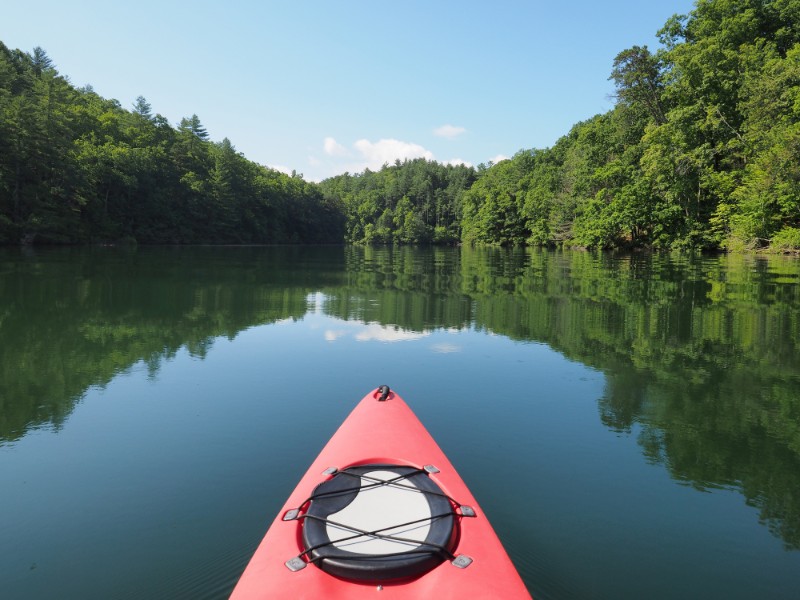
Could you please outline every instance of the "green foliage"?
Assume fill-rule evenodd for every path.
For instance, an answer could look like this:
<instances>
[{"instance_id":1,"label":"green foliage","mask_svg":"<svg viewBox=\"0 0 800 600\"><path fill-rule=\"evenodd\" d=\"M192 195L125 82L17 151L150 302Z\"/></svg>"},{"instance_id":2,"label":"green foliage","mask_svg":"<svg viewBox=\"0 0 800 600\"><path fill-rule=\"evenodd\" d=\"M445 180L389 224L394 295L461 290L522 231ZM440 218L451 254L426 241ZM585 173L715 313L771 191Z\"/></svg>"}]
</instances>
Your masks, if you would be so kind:
<instances>
[{"instance_id":1,"label":"green foliage","mask_svg":"<svg viewBox=\"0 0 800 600\"><path fill-rule=\"evenodd\" d=\"M786 227L773 236L771 247L776 251L783 252L800 252L800 228L794 227Z\"/></svg>"},{"instance_id":2,"label":"green foliage","mask_svg":"<svg viewBox=\"0 0 800 600\"><path fill-rule=\"evenodd\" d=\"M612 73L609 79L613 79L617 90L617 97L620 102L628 106L641 106L645 108L655 123L660 124L666 121L663 106L663 92L662 69L657 57L653 56L647 47L634 46L618 54L614 61Z\"/></svg>"},{"instance_id":3,"label":"green foliage","mask_svg":"<svg viewBox=\"0 0 800 600\"><path fill-rule=\"evenodd\" d=\"M174 129L162 115L154 115L150 104L140 95L129 112L116 101L103 99L89 88L77 89L59 75L47 54L38 47L31 55L0 45L0 243L104 243L130 239L145 243L264 243L341 242L344 222L338 205L323 198L316 186L252 163L237 152L229 140L213 143L197 115L182 119Z\"/></svg>"},{"instance_id":4,"label":"green foliage","mask_svg":"<svg viewBox=\"0 0 800 600\"><path fill-rule=\"evenodd\" d=\"M522 211L526 191L525 187L527 162L524 158L528 154L520 153L512 160L501 161L483 172L478 180L463 196L462 234L464 242L501 245L521 245L531 234L525 227Z\"/></svg>"},{"instance_id":5,"label":"green foliage","mask_svg":"<svg viewBox=\"0 0 800 600\"><path fill-rule=\"evenodd\" d=\"M667 249L761 249L780 242L782 249L800 224L800 0L698 0L690 15L674 15L658 33L662 47L655 52L637 44L618 53L610 69L618 103L611 111L577 124L549 149L519 151L512 159L487 167L450 166L419 159L329 179L317 185L270 171L245 159L227 139L214 144L196 114L184 119L174 129L140 96L130 112L86 89L75 89L58 74L49 57L39 47L30 55L0 46L0 242L92 242L132 237L142 242L209 242L246 243L338 241L361 244L450 244L572 246L591 248L645 247Z\"/></svg>"},{"instance_id":6,"label":"green foliage","mask_svg":"<svg viewBox=\"0 0 800 600\"><path fill-rule=\"evenodd\" d=\"M318 185L326 202L340 206L345 218L345 241L352 243L377 244L452 244L460 239L462 196L478 176L473 168L462 165L444 165L423 159L415 159L384 166L380 171L374 172L367 169L362 174L352 175L348 173L325 180Z\"/></svg>"},{"instance_id":7,"label":"green foliage","mask_svg":"<svg viewBox=\"0 0 800 600\"><path fill-rule=\"evenodd\" d=\"M486 244L514 244L525 238L528 243L602 248L636 246L685 249L758 248L771 244L778 232L800 226L800 36L800 3L796 0L699 0L691 15L672 17L658 34L664 47L655 54L638 45L618 53L610 73L617 89L617 106L610 112L578 124L552 148L532 153L533 163L482 170L477 183L464 195L463 241ZM518 200L521 190L526 195L521 207Z\"/></svg>"}]
</instances>

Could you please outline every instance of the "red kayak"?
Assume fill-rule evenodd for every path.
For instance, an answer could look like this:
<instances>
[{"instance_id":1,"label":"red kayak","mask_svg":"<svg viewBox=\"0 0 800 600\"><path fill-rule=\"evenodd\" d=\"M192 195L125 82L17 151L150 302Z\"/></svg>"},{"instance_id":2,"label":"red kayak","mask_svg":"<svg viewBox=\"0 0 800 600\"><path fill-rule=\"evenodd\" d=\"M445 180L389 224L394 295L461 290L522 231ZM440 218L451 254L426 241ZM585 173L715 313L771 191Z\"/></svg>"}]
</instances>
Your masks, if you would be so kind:
<instances>
[{"instance_id":1,"label":"red kayak","mask_svg":"<svg viewBox=\"0 0 800 600\"><path fill-rule=\"evenodd\" d=\"M505 599L531 598L527 590L481 508L440 448L404 401L385 385L369 393L354 409L310 467L267 532L233 591L232 600L268 598L314 599L451 598L460 600L480 598Z\"/></svg>"}]
</instances>

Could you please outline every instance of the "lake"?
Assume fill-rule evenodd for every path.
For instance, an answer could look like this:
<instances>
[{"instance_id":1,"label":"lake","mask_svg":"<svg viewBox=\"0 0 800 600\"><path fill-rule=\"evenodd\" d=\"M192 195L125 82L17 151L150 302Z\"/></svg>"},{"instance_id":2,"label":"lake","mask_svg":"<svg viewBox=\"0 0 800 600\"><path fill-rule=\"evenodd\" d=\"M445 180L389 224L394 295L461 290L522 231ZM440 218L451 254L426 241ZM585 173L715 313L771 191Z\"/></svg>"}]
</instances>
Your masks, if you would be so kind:
<instances>
[{"instance_id":1,"label":"lake","mask_svg":"<svg viewBox=\"0 0 800 600\"><path fill-rule=\"evenodd\" d=\"M410 404L478 498L535 599L797 598L800 588L800 260L785 257L638 255L526 250L317 247L138 248L0 249L0 594L5 599L70 598L122 599L227 598L255 548L299 478L358 400L377 385L388 384Z\"/></svg>"}]
</instances>

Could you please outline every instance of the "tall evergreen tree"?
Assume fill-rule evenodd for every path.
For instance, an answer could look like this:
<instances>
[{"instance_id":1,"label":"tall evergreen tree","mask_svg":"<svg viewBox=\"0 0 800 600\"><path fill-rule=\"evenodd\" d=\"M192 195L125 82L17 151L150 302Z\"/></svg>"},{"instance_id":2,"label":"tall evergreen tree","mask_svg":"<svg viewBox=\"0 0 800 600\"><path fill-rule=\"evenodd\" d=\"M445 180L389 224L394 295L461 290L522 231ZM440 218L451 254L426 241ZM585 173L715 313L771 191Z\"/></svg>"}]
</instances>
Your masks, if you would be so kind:
<instances>
[{"instance_id":1,"label":"tall evergreen tree","mask_svg":"<svg viewBox=\"0 0 800 600\"><path fill-rule=\"evenodd\" d=\"M141 95L136 98L136 100L133 106L133 112L149 121L153 120L152 108L150 103Z\"/></svg>"}]
</instances>

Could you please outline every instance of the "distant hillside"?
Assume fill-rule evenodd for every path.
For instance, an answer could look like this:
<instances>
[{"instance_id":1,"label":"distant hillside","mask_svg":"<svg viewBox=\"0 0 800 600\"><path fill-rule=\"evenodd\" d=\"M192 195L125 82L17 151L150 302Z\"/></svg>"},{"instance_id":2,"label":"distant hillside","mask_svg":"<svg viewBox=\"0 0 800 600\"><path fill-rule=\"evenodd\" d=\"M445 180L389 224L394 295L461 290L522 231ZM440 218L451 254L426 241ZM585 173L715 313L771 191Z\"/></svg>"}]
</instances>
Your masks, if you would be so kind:
<instances>
[{"instance_id":1,"label":"distant hillside","mask_svg":"<svg viewBox=\"0 0 800 600\"><path fill-rule=\"evenodd\" d=\"M211 142L197 115L182 119L176 129L163 116L153 113L145 98L139 97L131 110L123 109L116 100L105 100L89 88L77 89L58 72L44 50L36 48L32 54L9 49L0 42L0 243L103 243L123 240L147 243L280 243L341 242L343 236L341 210L327 203L314 185L255 164L236 151L228 138L218 143Z\"/></svg>"},{"instance_id":2,"label":"distant hillside","mask_svg":"<svg viewBox=\"0 0 800 600\"><path fill-rule=\"evenodd\" d=\"M656 52L640 45L620 51L610 68L617 99L614 110L577 124L551 148L519 151L512 159L486 167L448 166L420 159L384 166L380 171L341 175L314 185L255 164L236 151L229 139L213 143L195 114L173 127L140 96L130 111L88 89L76 89L58 72L40 47L29 54L0 45L0 243L99 243L129 240L144 243L297 243L340 242L375 244L464 243L487 245L529 245L617 248L707 249L800 251L800 0L700 0L689 16L672 16L658 33L661 46Z\"/></svg>"},{"instance_id":3,"label":"distant hillside","mask_svg":"<svg viewBox=\"0 0 800 600\"><path fill-rule=\"evenodd\" d=\"M800 250L800 2L796 0L699 0L690 16L673 16L658 33L662 47L654 52L642 45L620 51L609 70L616 89L615 109L576 125L550 149L520 151L513 159L479 170L468 189L454 191L452 181L408 174L408 167L388 166L381 171L323 183L327 197L342 203L347 214L347 238L351 241L401 242L430 239L494 245L558 245L600 248L643 247L686 249L749 249ZM411 177L423 182L411 188L400 183Z\"/></svg>"}]
</instances>

